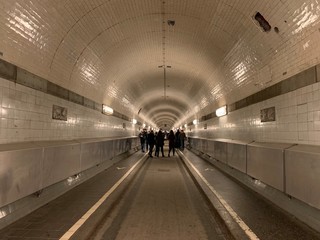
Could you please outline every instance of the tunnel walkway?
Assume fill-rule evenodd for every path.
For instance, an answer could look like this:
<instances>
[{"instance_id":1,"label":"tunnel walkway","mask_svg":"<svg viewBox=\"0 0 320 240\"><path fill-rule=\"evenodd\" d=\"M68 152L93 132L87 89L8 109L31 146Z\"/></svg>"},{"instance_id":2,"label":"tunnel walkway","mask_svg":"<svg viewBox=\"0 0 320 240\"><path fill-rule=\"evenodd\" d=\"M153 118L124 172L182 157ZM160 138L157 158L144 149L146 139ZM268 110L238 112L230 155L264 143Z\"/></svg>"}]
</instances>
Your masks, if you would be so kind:
<instances>
[{"instance_id":1,"label":"tunnel walkway","mask_svg":"<svg viewBox=\"0 0 320 240\"><path fill-rule=\"evenodd\" d=\"M96 234L90 239L129 239L133 240L148 239L186 240L201 239L229 239L228 234L224 234L221 226L211 214L209 209L201 195L184 169L177 155L173 157L148 158L144 166L139 173L134 182L118 205L99 228Z\"/></svg>"},{"instance_id":2,"label":"tunnel walkway","mask_svg":"<svg viewBox=\"0 0 320 240\"><path fill-rule=\"evenodd\" d=\"M69 231L75 223L85 215L91 207L122 178L135 164L139 164L136 168L96 211L76 231L70 235L71 239L230 239L223 224L216 218L213 210L207 205L205 200L193 183L178 156L172 157L149 158L144 154L139 152L118 163L60 197L0 231L0 239L59 239ZM320 235L247 188L225 175L208 163L189 151L184 149L183 155L214 188L256 235L258 239L320 239Z\"/></svg>"}]
</instances>

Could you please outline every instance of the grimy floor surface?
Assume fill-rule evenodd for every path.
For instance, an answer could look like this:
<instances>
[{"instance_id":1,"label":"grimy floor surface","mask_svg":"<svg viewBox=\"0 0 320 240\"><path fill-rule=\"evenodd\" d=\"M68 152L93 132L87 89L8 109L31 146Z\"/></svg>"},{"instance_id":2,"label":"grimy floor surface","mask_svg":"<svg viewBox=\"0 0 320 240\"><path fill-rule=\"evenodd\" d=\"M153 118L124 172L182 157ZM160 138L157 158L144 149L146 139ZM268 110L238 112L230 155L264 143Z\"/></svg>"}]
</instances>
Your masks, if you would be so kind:
<instances>
[{"instance_id":1,"label":"grimy floor surface","mask_svg":"<svg viewBox=\"0 0 320 240\"><path fill-rule=\"evenodd\" d=\"M171 157L147 158L136 173L132 172L129 176L101 205L90 218L81 225L78 231L71 235L71 239L148 239L152 240L201 239L232 239L224 225L195 185L185 169L179 157ZM107 192L108 192L127 171L145 155L139 152L118 163L48 204L4 229L0 230L0 239L59 239ZM220 172L211 165L185 149L184 154L245 222L260 239L300 239L320 239L320 235L285 213L253 192Z\"/></svg>"}]
</instances>

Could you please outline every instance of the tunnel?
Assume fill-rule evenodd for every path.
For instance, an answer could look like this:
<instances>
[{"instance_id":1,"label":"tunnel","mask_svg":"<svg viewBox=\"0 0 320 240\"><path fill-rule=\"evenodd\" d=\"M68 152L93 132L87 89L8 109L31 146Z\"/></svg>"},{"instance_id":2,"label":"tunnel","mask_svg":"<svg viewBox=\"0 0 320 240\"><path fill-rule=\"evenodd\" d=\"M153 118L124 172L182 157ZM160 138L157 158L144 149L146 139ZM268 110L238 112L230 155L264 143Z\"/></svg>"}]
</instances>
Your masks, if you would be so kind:
<instances>
[{"instance_id":1,"label":"tunnel","mask_svg":"<svg viewBox=\"0 0 320 240\"><path fill-rule=\"evenodd\" d=\"M320 3L316 0L233 1L217 0L0 0L0 108L0 239L29 239L9 234L11 226L43 207L107 172L116 175L121 172L128 178L139 168L149 177L147 168L153 169L152 161L157 164L156 174L173 174L175 168L182 169L181 178L190 175L203 196L203 201L214 205L218 210L209 209L222 219L222 231L231 232L230 237L236 239L289 239L289 231L273 238L268 234L252 237L250 226L236 225L238 217L229 211L229 207L214 188L210 174L229 177L222 181L226 186L230 178L287 214L289 219L297 219L297 225L313 232L304 239L320 239L320 82ZM164 132L166 165L142 151L141 133ZM177 148L174 167L169 161L167 135L171 131L185 133L185 148ZM196 239L195 234L171 237L159 234L152 237L127 237L122 239ZM60 233L55 237L49 238L50 234L42 239L79 239L79 232L69 238ZM22 230L13 227L16 233L25 232L26 225ZM303 239L299 234L290 239ZM202 173L197 167L201 162L203 169ZM140 181L139 173L132 181ZM125 187L123 193L132 193ZM38 237L37 232L28 237ZM105 180L111 185L114 180ZM268 212L268 206L263 211Z\"/></svg>"}]
</instances>

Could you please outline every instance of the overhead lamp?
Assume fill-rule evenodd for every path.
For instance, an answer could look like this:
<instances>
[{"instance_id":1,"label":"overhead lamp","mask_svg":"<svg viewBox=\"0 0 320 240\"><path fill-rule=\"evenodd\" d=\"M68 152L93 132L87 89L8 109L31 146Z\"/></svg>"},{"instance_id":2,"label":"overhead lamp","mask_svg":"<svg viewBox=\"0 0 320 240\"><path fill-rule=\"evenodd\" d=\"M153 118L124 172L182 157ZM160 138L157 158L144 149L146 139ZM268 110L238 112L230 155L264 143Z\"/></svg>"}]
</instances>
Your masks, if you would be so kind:
<instances>
[{"instance_id":1,"label":"overhead lamp","mask_svg":"<svg viewBox=\"0 0 320 240\"><path fill-rule=\"evenodd\" d=\"M198 120L196 118L194 121L193 119L193 124L196 125L198 124Z\"/></svg>"},{"instance_id":2,"label":"overhead lamp","mask_svg":"<svg viewBox=\"0 0 320 240\"><path fill-rule=\"evenodd\" d=\"M225 104L225 106L218 108L215 112L217 117L219 117L223 116L227 114L227 107Z\"/></svg>"},{"instance_id":3,"label":"overhead lamp","mask_svg":"<svg viewBox=\"0 0 320 240\"><path fill-rule=\"evenodd\" d=\"M187 128L187 124L185 124L184 127Z\"/></svg>"},{"instance_id":4,"label":"overhead lamp","mask_svg":"<svg viewBox=\"0 0 320 240\"><path fill-rule=\"evenodd\" d=\"M103 108L103 113L107 115L112 115L114 111L112 108L103 104L102 106L103 106L102 110Z\"/></svg>"},{"instance_id":5,"label":"overhead lamp","mask_svg":"<svg viewBox=\"0 0 320 240\"><path fill-rule=\"evenodd\" d=\"M144 122L142 126L143 126L144 129L146 126L146 124Z\"/></svg>"},{"instance_id":6,"label":"overhead lamp","mask_svg":"<svg viewBox=\"0 0 320 240\"><path fill-rule=\"evenodd\" d=\"M137 124L137 120L136 119L132 119L132 123L135 124Z\"/></svg>"}]
</instances>

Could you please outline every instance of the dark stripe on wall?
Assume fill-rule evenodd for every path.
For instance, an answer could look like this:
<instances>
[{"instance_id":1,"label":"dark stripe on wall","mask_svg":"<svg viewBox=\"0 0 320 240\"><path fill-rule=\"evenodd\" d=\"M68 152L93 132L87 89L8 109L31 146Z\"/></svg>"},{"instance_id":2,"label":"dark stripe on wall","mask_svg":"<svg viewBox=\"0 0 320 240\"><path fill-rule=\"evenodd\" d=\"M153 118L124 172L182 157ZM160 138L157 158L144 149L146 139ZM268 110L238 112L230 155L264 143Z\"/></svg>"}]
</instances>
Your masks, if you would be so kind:
<instances>
[{"instance_id":1,"label":"dark stripe on wall","mask_svg":"<svg viewBox=\"0 0 320 240\"><path fill-rule=\"evenodd\" d=\"M13 65L0 59L0 77L2 77L9 80L15 80L16 78L17 73L16 66Z\"/></svg>"},{"instance_id":2,"label":"dark stripe on wall","mask_svg":"<svg viewBox=\"0 0 320 240\"><path fill-rule=\"evenodd\" d=\"M313 84L317 82L317 66L315 66L295 75L276 84L262 90L256 93L234 103L228 105L228 111L231 112L248 106L256 103L261 102L274 97L279 96L309 85Z\"/></svg>"}]
</instances>

